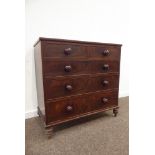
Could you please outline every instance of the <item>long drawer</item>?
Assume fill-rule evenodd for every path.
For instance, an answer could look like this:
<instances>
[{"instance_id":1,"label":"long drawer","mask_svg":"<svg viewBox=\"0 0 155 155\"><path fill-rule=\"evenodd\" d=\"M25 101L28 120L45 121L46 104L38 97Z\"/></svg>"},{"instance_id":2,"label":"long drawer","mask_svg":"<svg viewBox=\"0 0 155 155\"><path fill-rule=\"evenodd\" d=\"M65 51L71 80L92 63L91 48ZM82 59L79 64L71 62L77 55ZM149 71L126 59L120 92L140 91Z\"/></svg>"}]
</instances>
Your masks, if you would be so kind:
<instances>
[{"instance_id":1,"label":"long drawer","mask_svg":"<svg viewBox=\"0 0 155 155\"><path fill-rule=\"evenodd\" d=\"M117 74L100 74L98 75L90 75L76 76L68 77L50 78L45 78L44 82L45 92L45 99L48 100L55 98L68 96L85 93L98 91L99 90L106 90L116 88L120 87L119 86L119 75Z\"/></svg>"},{"instance_id":2,"label":"long drawer","mask_svg":"<svg viewBox=\"0 0 155 155\"><path fill-rule=\"evenodd\" d=\"M44 60L43 63L43 68L44 76L62 76L71 75L88 74L105 73L110 73L115 72L113 73L119 72L119 61L100 61L102 60L94 61L84 61L80 60L74 61L54 60Z\"/></svg>"},{"instance_id":3,"label":"long drawer","mask_svg":"<svg viewBox=\"0 0 155 155\"><path fill-rule=\"evenodd\" d=\"M108 108L115 106L117 106L118 102L118 89L111 91L103 91L99 92L91 93L80 95L75 96L71 98L69 97L67 97L63 99L57 99L46 103L46 111L47 115L46 121L47 119L47 124L51 122L67 120L68 119L78 116L91 112Z\"/></svg>"}]
</instances>

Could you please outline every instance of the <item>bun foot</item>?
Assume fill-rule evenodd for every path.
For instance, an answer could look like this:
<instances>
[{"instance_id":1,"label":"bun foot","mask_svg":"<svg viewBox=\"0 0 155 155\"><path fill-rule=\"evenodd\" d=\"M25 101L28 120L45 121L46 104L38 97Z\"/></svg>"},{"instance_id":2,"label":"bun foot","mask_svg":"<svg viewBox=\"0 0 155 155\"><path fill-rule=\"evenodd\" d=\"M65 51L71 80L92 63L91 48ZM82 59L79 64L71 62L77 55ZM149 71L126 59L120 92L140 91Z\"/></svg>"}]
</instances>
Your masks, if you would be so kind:
<instances>
[{"instance_id":1,"label":"bun foot","mask_svg":"<svg viewBox=\"0 0 155 155\"><path fill-rule=\"evenodd\" d=\"M113 110L113 114L115 118L116 117L118 113L118 108L114 108Z\"/></svg>"},{"instance_id":2,"label":"bun foot","mask_svg":"<svg viewBox=\"0 0 155 155\"><path fill-rule=\"evenodd\" d=\"M41 117L39 111L37 113L39 117Z\"/></svg>"},{"instance_id":3,"label":"bun foot","mask_svg":"<svg viewBox=\"0 0 155 155\"><path fill-rule=\"evenodd\" d=\"M53 127L49 128L45 128L47 129L45 131L48 139L51 139L53 135Z\"/></svg>"}]
</instances>

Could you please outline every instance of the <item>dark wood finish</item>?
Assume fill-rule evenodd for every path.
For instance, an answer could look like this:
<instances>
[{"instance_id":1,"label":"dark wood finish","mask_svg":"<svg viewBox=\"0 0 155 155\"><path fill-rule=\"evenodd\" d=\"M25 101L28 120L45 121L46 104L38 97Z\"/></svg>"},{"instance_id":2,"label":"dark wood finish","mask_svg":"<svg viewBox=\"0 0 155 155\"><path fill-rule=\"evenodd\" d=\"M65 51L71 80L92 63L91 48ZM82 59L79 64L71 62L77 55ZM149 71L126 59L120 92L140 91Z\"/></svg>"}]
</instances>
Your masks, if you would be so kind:
<instances>
[{"instance_id":1,"label":"dark wood finish","mask_svg":"<svg viewBox=\"0 0 155 155\"><path fill-rule=\"evenodd\" d=\"M82 59L95 58L106 60L119 61L120 57L120 46L113 46L107 45L109 46L101 45L90 45L92 46L77 44L79 43L66 43L56 42L58 43L52 42L47 42L43 41L42 44L42 49L44 50L43 57L46 58L50 59L51 58L71 59L71 60L75 58L77 59L78 58Z\"/></svg>"},{"instance_id":2,"label":"dark wood finish","mask_svg":"<svg viewBox=\"0 0 155 155\"><path fill-rule=\"evenodd\" d=\"M120 87L119 86L117 81L119 80L119 75L117 74L101 74L97 75L89 75L65 77L51 78L45 78L45 82L44 82L46 94L45 99L48 100L55 98L61 97L68 96L85 93L98 91L99 90L106 90L116 88Z\"/></svg>"},{"instance_id":3,"label":"dark wood finish","mask_svg":"<svg viewBox=\"0 0 155 155\"><path fill-rule=\"evenodd\" d=\"M40 42L35 46L34 51L35 65L36 79L37 95L38 100L38 104L40 111L40 115L41 113L44 120L45 121L46 121L45 112L44 96L43 80L42 62L42 53L41 48L41 44Z\"/></svg>"},{"instance_id":4,"label":"dark wood finish","mask_svg":"<svg viewBox=\"0 0 155 155\"><path fill-rule=\"evenodd\" d=\"M47 113L48 117L47 120L47 124L51 122L60 120L64 120L71 117L82 114L100 109L102 109L118 105L118 90L114 90L116 91L111 91L90 93L86 94L73 96L72 98L68 97L67 97L63 99L57 99L47 103ZM103 102L104 97L105 98L108 100L105 102Z\"/></svg>"},{"instance_id":5,"label":"dark wood finish","mask_svg":"<svg viewBox=\"0 0 155 155\"><path fill-rule=\"evenodd\" d=\"M105 73L118 73L119 71L119 62L117 61L93 61L81 60L73 61L55 60L51 61L47 60L48 61L44 61L44 75L47 76L61 76L83 74L88 74Z\"/></svg>"},{"instance_id":6,"label":"dark wood finish","mask_svg":"<svg viewBox=\"0 0 155 155\"><path fill-rule=\"evenodd\" d=\"M114 108L113 111L114 116L116 117L118 113L118 107L116 108Z\"/></svg>"},{"instance_id":7,"label":"dark wood finish","mask_svg":"<svg viewBox=\"0 0 155 155\"><path fill-rule=\"evenodd\" d=\"M96 58L109 61L119 61L120 59L120 47L118 46L96 46L94 47L89 47L90 49L89 48L90 57Z\"/></svg>"},{"instance_id":8,"label":"dark wood finish","mask_svg":"<svg viewBox=\"0 0 155 155\"><path fill-rule=\"evenodd\" d=\"M53 134L53 129L55 128L51 127L48 127L45 129L45 133L49 139L53 136L54 132Z\"/></svg>"},{"instance_id":9,"label":"dark wood finish","mask_svg":"<svg viewBox=\"0 0 155 155\"><path fill-rule=\"evenodd\" d=\"M87 53L84 46L80 46L72 44L68 44L56 43L52 43L44 42L42 43L44 52L43 55L43 57L59 58L63 58L62 59L70 57L69 58L77 57L76 58L78 57L81 58L85 58L87 57Z\"/></svg>"},{"instance_id":10,"label":"dark wood finish","mask_svg":"<svg viewBox=\"0 0 155 155\"><path fill-rule=\"evenodd\" d=\"M34 47L40 42L45 42L43 41L53 43L53 42L56 43L78 43L82 45L85 44L90 46L91 45L104 45L109 46L107 45L117 46L121 47L122 45L122 44L108 43L94 42L90 41L92 42L88 41L86 41L74 40L63 39L53 38L49 38L39 37L38 41L36 41L36 44L35 42Z\"/></svg>"},{"instance_id":11,"label":"dark wood finish","mask_svg":"<svg viewBox=\"0 0 155 155\"><path fill-rule=\"evenodd\" d=\"M36 79L38 102L38 114L42 120L48 137L51 137L53 132L53 127L58 124L76 119L90 115L108 110L112 110L115 117L118 112L118 102L119 80L120 61L121 49L121 44L100 43L70 40L57 39L43 38L39 38L39 41L34 45L35 54Z\"/></svg>"}]
</instances>

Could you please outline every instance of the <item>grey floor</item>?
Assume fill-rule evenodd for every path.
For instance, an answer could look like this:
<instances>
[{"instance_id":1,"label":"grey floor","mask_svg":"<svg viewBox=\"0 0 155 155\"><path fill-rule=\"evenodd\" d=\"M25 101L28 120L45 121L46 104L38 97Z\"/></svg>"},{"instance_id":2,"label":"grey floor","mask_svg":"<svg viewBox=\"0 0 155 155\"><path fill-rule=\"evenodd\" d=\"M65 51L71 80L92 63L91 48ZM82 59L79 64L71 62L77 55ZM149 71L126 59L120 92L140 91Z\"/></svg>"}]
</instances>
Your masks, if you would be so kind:
<instances>
[{"instance_id":1,"label":"grey floor","mask_svg":"<svg viewBox=\"0 0 155 155\"><path fill-rule=\"evenodd\" d=\"M128 133L128 108L129 100L128 96L123 98L120 98L119 103L120 108L119 113L117 117L113 117L112 111L110 111L92 116L65 124L62 125L55 128L54 135L52 139L48 139L44 134L44 130L40 124L40 120L38 117L29 119L26 120L26 139L25 143L26 147L26 155L128 155L129 146Z\"/></svg>"}]
</instances>

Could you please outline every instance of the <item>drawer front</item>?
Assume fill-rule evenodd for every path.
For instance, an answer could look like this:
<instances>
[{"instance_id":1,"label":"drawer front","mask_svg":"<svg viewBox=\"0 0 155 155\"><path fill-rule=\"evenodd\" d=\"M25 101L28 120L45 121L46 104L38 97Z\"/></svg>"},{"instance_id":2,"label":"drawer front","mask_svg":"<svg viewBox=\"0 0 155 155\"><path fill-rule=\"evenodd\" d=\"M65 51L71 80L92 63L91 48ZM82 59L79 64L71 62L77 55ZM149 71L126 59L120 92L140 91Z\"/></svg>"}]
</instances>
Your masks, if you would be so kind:
<instances>
[{"instance_id":1,"label":"drawer front","mask_svg":"<svg viewBox=\"0 0 155 155\"><path fill-rule=\"evenodd\" d=\"M103 75L95 75L89 76L87 75L83 76L79 76L67 78L68 77L58 78L56 79L46 78L44 84L45 88L46 100L48 100L54 98L62 97L79 94L91 92L94 92L100 90L105 90L109 89L118 88L119 84L119 75L105 75L101 74Z\"/></svg>"},{"instance_id":2,"label":"drawer front","mask_svg":"<svg viewBox=\"0 0 155 155\"><path fill-rule=\"evenodd\" d=\"M97 46L93 47L87 47L90 49L88 49L90 57L95 58L103 58L103 60L107 60L118 61L120 60L120 57L121 47L117 46Z\"/></svg>"},{"instance_id":3,"label":"drawer front","mask_svg":"<svg viewBox=\"0 0 155 155\"><path fill-rule=\"evenodd\" d=\"M43 42L42 43L43 57L48 58L97 58L107 60L118 60L120 59L120 55L121 47L119 46L101 45L97 46L98 45L90 45L92 46L79 44L67 43Z\"/></svg>"},{"instance_id":4,"label":"drawer front","mask_svg":"<svg viewBox=\"0 0 155 155\"><path fill-rule=\"evenodd\" d=\"M45 60L47 61L44 61L43 69L45 77L46 76L59 76L72 75L83 74L87 74L104 73L119 72L119 61L60 61L51 61Z\"/></svg>"},{"instance_id":5,"label":"drawer front","mask_svg":"<svg viewBox=\"0 0 155 155\"><path fill-rule=\"evenodd\" d=\"M46 103L47 111L47 123L49 123L53 121L62 121L70 118L75 117L81 114L85 114L89 112L91 112L97 110L108 108L115 106L117 106L118 102L118 90L114 90L116 91L101 92L95 93L91 93L83 95L75 96L71 98L69 97L65 99L59 100L55 100L51 102Z\"/></svg>"},{"instance_id":6,"label":"drawer front","mask_svg":"<svg viewBox=\"0 0 155 155\"><path fill-rule=\"evenodd\" d=\"M79 58L77 57L82 58L86 58L88 55L86 49L86 47L85 46L66 43L62 44L64 43L57 43L47 42L43 42L42 45L43 53L43 57L54 58L75 58L73 57Z\"/></svg>"}]
</instances>

